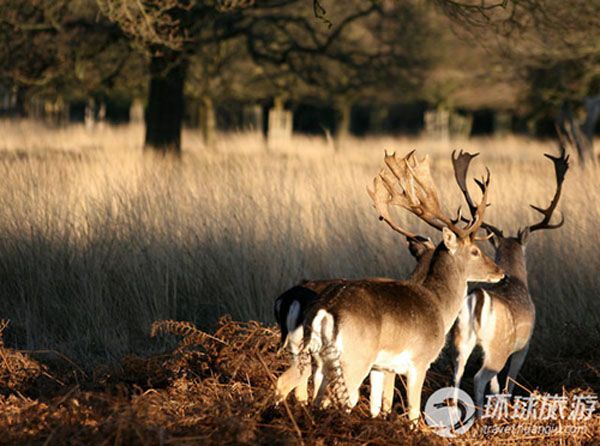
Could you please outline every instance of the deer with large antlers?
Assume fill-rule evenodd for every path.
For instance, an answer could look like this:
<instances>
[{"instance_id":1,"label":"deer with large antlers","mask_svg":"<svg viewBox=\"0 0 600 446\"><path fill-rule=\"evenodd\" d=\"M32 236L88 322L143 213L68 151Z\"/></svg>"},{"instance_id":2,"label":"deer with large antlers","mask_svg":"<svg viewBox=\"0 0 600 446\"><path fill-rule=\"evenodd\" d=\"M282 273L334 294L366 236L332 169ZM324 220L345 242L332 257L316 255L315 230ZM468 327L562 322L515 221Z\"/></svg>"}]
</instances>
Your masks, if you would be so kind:
<instances>
[{"instance_id":1,"label":"deer with large antlers","mask_svg":"<svg viewBox=\"0 0 600 446\"><path fill-rule=\"evenodd\" d=\"M322 364L324 377L318 390L317 403L323 398L325 391L330 385L333 389L332 399L346 408L354 407L359 397L359 386L367 375L371 373L371 382L382 388L385 372L407 375L408 418L415 421L419 418L421 393L426 371L442 350L446 336L462 307L468 281L497 282L504 277L502 270L475 245L476 234L483 221L483 217L487 204L489 177L485 180L481 202L477 205L474 218L463 228L442 212L437 190L431 176L428 158L419 161L412 152L400 160L395 154L384 157L386 166L374 180L374 189L370 194L382 218L391 226L395 225L388 211L390 204L407 210L441 232L442 239L431 256L428 268L420 284L406 281L358 281L343 285L319 299L310 308L304 320L305 343L302 356L312 354L317 364Z\"/></svg>"},{"instance_id":2,"label":"deer with large antlers","mask_svg":"<svg viewBox=\"0 0 600 446\"><path fill-rule=\"evenodd\" d=\"M542 221L518 230L516 236L506 236L502 230L483 222L482 227L494 237L489 240L493 243L496 253L496 263L506 272L506 278L501 283L481 286L471 291L454 327L454 384L458 389L468 359L476 345L480 345L484 354L483 365L475 376L474 390L476 403L480 415L486 389L489 382L492 393L498 393L500 387L497 374L510 362L505 388L510 393L527 354L535 322L535 307L528 288L525 249L530 235L538 230L559 228L565 222L563 217L557 224L551 224L551 219L559 201L566 172L568 168L568 157L565 153L565 149L561 146L560 156L544 155L554 163L556 182L556 190L549 206L545 209L532 205L530 206L543 215ZM477 155L461 152L456 157L454 152L452 157L457 182L473 214L479 210L475 205L468 192L466 181L467 172L470 162ZM480 188L484 187L483 183L478 183Z\"/></svg>"},{"instance_id":3,"label":"deer with large antlers","mask_svg":"<svg viewBox=\"0 0 600 446\"><path fill-rule=\"evenodd\" d=\"M341 286L346 286L354 282L372 282L393 281L393 279L377 277L359 280L335 279L304 281L281 294L274 302L274 314L281 333L281 349L287 349L291 356L291 365L278 379L276 385L276 399L281 402L293 390L298 401L305 404L308 400L308 382L311 370L300 365L299 356L303 341L303 323L308 308L322 296L333 292ZM377 190L378 196L372 191L368 191L380 216L380 220L384 221L395 231L405 237L411 254L417 261L415 268L406 280L421 284L426 276L435 247L431 239L403 228L392 220L385 198L380 195L386 193L379 186ZM383 382L372 382L371 415L375 418L381 411L385 414L391 411L393 401L395 373L385 373ZM317 366L313 373L314 399L323 377L321 367Z\"/></svg>"}]
</instances>

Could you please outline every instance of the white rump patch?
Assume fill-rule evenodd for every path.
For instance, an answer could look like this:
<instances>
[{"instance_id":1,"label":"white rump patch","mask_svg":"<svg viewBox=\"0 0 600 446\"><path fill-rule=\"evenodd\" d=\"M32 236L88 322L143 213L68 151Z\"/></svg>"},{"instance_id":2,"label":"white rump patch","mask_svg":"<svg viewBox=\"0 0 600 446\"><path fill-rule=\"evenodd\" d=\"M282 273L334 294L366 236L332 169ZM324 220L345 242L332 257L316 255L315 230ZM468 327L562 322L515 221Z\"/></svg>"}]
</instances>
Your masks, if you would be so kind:
<instances>
[{"instance_id":1,"label":"white rump patch","mask_svg":"<svg viewBox=\"0 0 600 446\"><path fill-rule=\"evenodd\" d=\"M480 340L491 340L494 335L496 320L496 316L493 310L492 304L492 300L487 292L483 291L484 301L481 310L481 326L479 327L478 336Z\"/></svg>"},{"instance_id":2,"label":"white rump patch","mask_svg":"<svg viewBox=\"0 0 600 446\"><path fill-rule=\"evenodd\" d=\"M476 329L476 316L475 312L476 308L477 295L476 293L472 293L467 295L465 302L459 314L458 318L458 326L460 333L465 335Z\"/></svg>"},{"instance_id":3,"label":"white rump patch","mask_svg":"<svg viewBox=\"0 0 600 446\"><path fill-rule=\"evenodd\" d=\"M322 348L323 344L327 344L333 342L334 324L334 319L332 314L323 309L319 309L311 324L312 329L309 350L317 353Z\"/></svg>"}]
</instances>

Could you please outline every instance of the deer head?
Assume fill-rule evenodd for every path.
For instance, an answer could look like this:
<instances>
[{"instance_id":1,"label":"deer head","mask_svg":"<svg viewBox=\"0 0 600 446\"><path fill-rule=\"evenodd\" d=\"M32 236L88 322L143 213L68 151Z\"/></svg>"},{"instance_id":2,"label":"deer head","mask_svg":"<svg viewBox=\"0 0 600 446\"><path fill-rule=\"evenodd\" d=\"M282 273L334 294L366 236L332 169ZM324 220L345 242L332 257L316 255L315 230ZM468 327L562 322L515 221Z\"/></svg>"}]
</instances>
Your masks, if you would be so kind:
<instances>
[{"instance_id":1,"label":"deer head","mask_svg":"<svg viewBox=\"0 0 600 446\"><path fill-rule=\"evenodd\" d=\"M527 273L525 263L525 247L529 237L533 232L543 229L554 229L560 227L564 222L563 217L557 224L550 224L551 218L559 200L565 175L568 168L568 157L565 152L564 146L561 146L561 154L557 157L548 154L544 155L554 163L557 187L549 206L545 209L532 205L531 207L544 215L543 219L538 223L519 229L516 236L509 236L504 234L503 230L484 221L482 226L492 238L490 240L496 251L496 261L507 273L520 279L526 284ZM472 214L476 211L466 184L467 171L471 160L479 154L454 151L452 158L455 172L456 180L468 204ZM484 184L477 182L478 187L483 190Z\"/></svg>"}]
</instances>

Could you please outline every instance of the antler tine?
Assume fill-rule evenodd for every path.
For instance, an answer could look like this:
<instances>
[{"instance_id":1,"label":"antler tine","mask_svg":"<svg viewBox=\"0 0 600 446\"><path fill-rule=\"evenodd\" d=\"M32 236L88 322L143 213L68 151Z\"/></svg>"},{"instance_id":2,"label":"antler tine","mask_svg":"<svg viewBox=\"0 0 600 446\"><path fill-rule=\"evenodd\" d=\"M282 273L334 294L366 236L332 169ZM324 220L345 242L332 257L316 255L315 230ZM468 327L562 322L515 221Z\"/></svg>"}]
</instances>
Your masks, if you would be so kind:
<instances>
[{"instance_id":1,"label":"antler tine","mask_svg":"<svg viewBox=\"0 0 600 446\"><path fill-rule=\"evenodd\" d=\"M456 218L452 219L452 223L456 224L459 222L464 222L468 224L472 221L468 219L463 216L462 215L461 207L459 207L457 211L457 215ZM488 230L488 235L483 237L475 236L474 235L473 240L478 241L484 241L488 240L494 235L491 230ZM487 228L486 226L490 226L492 225L487 225L483 222L482 227Z\"/></svg>"},{"instance_id":2,"label":"antler tine","mask_svg":"<svg viewBox=\"0 0 600 446\"><path fill-rule=\"evenodd\" d=\"M489 236L481 238L475 238L478 240L485 240L490 239L492 235L496 235L498 237L504 237L504 234L502 230L484 221L483 220L481 227L485 229L488 232ZM483 194L485 190L486 186L482 180L474 179L475 183L476 183ZM488 168L486 166L486 170L488 177L490 174ZM489 204L486 205L489 206Z\"/></svg>"},{"instance_id":3,"label":"antler tine","mask_svg":"<svg viewBox=\"0 0 600 446\"><path fill-rule=\"evenodd\" d=\"M431 174L429 159L426 155L420 162L412 151L405 159L407 173L413 181L411 184L416 187L411 192L414 196L414 200L417 204L413 210L419 217L431 226L441 231L446 226L454 232L460 237L465 237L469 234L461 228L451 219L445 215L441 208L439 200L439 194L436 186Z\"/></svg>"},{"instance_id":4,"label":"antler tine","mask_svg":"<svg viewBox=\"0 0 600 446\"><path fill-rule=\"evenodd\" d=\"M367 191L374 203L374 206L380 215L379 219L386 222L392 229L406 237L407 239L418 240L419 236L403 228L392 220L389 210L389 205L393 199L383 178L383 173L381 173L373 179L373 190L367 189Z\"/></svg>"},{"instance_id":5,"label":"antler tine","mask_svg":"<svg viewBox=\"0 0 600 446\"><path fill-rule=\"evenodd\" d=\"M479 204L475 206L475 212L473 215L473 219L466 229L468 233L472 235L474 239L476 239L475 235L484 222L483 219L484 213L488 206L487 199L491 177L491 174L488 168L486 166L486 177L481 180L475 180L482 192L482 196L481 200Z\"/></svg>"},{"instance_id":6,"label":"antler tine","mask_svg":"<svg viewBox=\"0 0 600 446\"><path fill-rule=\"evenodd\" d=\"M470 153L461 151L457 153L455 149L452 153L452 160L454 171L456 181L466 201L472 216L474 216L476 212L476 207L468 191L466 180L468 170L471 160L479 155L479 153L470 154Z\"/></svg>"},{"instance_id":7,"label":"antler tine","mask_svg":"<svg viewBox=\"0 0 600 446\"><path fill-rule=\"evenodd\" d=\"M534 209L542 214L544 217L540 222L529 226L518 232L522 233L527 231L531 233L537 230L544 229L553 229L561 227L564 223L564 218L561 214L561 218L559 222L555 224L550 224L553 213L556 208L560 198L562 190L562 185L564 181L566 173L569 167L569 155L566 155L566 151L564 145L560 144L560 156L553 156L550 154L543 155L549 159L554 163L556 182L556 191L548 207L544 209L534 205L529 205Z\"/></svg>"},{"instance_id":8,"label":"antler tine","mask_svg":"<svg viewBox=\"0 0 600 446\"><path fill-rule=\"evenodd\" d=\"M464 218L462 214L462 208L463 207L459 206L456 213L457 214L455 218L451 219L452 223L455 224L460 223L458 222L464 221Z\"/></svg>"}]
</instances>

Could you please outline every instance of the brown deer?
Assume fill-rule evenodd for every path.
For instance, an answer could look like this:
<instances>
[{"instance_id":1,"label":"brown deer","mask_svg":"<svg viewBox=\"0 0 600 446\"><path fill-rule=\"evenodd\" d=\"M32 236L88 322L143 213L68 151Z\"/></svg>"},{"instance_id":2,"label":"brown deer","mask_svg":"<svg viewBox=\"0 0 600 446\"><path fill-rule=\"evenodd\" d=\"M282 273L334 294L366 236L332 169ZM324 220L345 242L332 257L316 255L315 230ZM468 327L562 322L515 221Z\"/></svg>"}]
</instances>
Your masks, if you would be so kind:
<instances>
[{"instance_id":1,"label":"brown deer","mask_svg":"<svg viewBox=\"0 0 600 446\"><path fill-rule=\"evenodd\" d=\"M359 386L370 372L372 381L382 382L384 372L407 375L408 418L417 421L419 416L421 392L426 372L443 348L446 336L462 307L468 281L497 282L504 277L502 270L475 245L476 234L483 221L490 175L485 179L481 202L476 208L475 217L465 227L461 227L441 211L437 190L431 176L428 158L419 162L412 151L403 159L385 154L385 167L374 180L374 191L370 193L378 208L394 205L404 208L442 232L442 241L432 254L426 274L421 284L405 281L358 281L343 285L317 300L307 312L304 323L305 341L302 357L312 354L317 364L322 364L324 377L317 394L317 405L323 397L325 390L331 384L334 401L349 409L357 403L359 396Z\"/></svg>"},{"instance_id":2,"label":"brown deer","mask_svg":"<svg viewBox=\"0 0 600 446\"><path fill-rule=\"evenodd\" d=\"M277 379L276 390L276 398L278 402L286 399L288 394L293 390L297 400L305 404L308 400L308 381L310 377L310 369L306 367L300 368L299 355L303 340L303 329L304 317L310 305L314 304L319 297L327 293L334 292L337 287L347 285L354 281L346 279L327 279L323 280L304 281L286 291L275 300L274 307L275 318L279 326L281 335L281 349L287 349L291 356L291 366ZM408 243L409 252L417 261L416 267L406 280L421 283L426 276L435 246L429 238L409 231L395 223L391 217L385 197L376 197L375 193L367 189L379 214L379 219L386 222L392 229L405 237ZM394 392L395 373L385 373L383 381L379 380L379 375L374 375L371 384L373 396L370 400L372 417L376 417L381 411L385 414L391 412ZM313 399L315 398L323 377L321 367L317 366L313 373ZM365 279L361 281L394 281L392 279L378 277ZM379 188L379 193L388 194L383 189Z\"/></svg>"},{"instance_id":3,"label":"brown deer","mask_svg":"<svg viewBox=\"0 0 600 446\"><path fill-rule=\"evenodd\" d=\"M351 283L351 280L343 279L304 281L288 290L277 298L274 305L275 318L280 328L281 336L281 348L288 350L291 355L291 366L277 379L276 390L276 397L278 402L284 400L292 390L299 402L304 403L308 402L308 382L311 370L307 367L301 370L298 356L302 345L304 316L308 308L322 295L332 291L337 287ZM410 253L418 261L415 269L406 280L420 283L426 275L435 246L430 239L410 232L396 225L387 216L386 209L380 209L381 220L385 220L392 228L406 237ZM385 415L391 411L393 401L395 378L395 374L387 372L384 376L383 382L378 382L376 376L371 384L371 416L376 417L382 411ZM322 380L322 370L317 367L313 373L313 398ZM393 280L384 278L373 278L364 280L377 281Z\"/></svg>"},{"instance_id":4,"label":"brown deer","mask_svg":"<svg viewBox=\"0 0 600 446\"><path fill-rule=\"evenodd\" d=\"M526 357L535 322L535 307L528 288L525 250L530 235L537 230L558 228L564 224L564 217L557 224L550 224L552 215L558 204L565 175L568 168L568 159L562 146L560 156L556 157L545 154L554 164L556 180L556 190L549 206L545 209L530 205L544 216L538 223L519 229L514 237L504 235L503 231L487 223L481 226L493 235L492 241L496 254L496 263L506 272L506 278L501 283L481 286L471 291L455 325L453 342L456 353L454 360L454 384L458 389L468 359L476 345L480 345L484 354L483 365L475 376L474 394L480 415L486 388L489 382L492 393L498 393L500 387L497 374L510 362L505 389L511 394L517 376ZM466 177L469 163L477 154L461 153L452 157L457 181L472 212L477 211L466 185ZM478 183L481 189L484 184Z\"/></svg>"}]
</instances>

